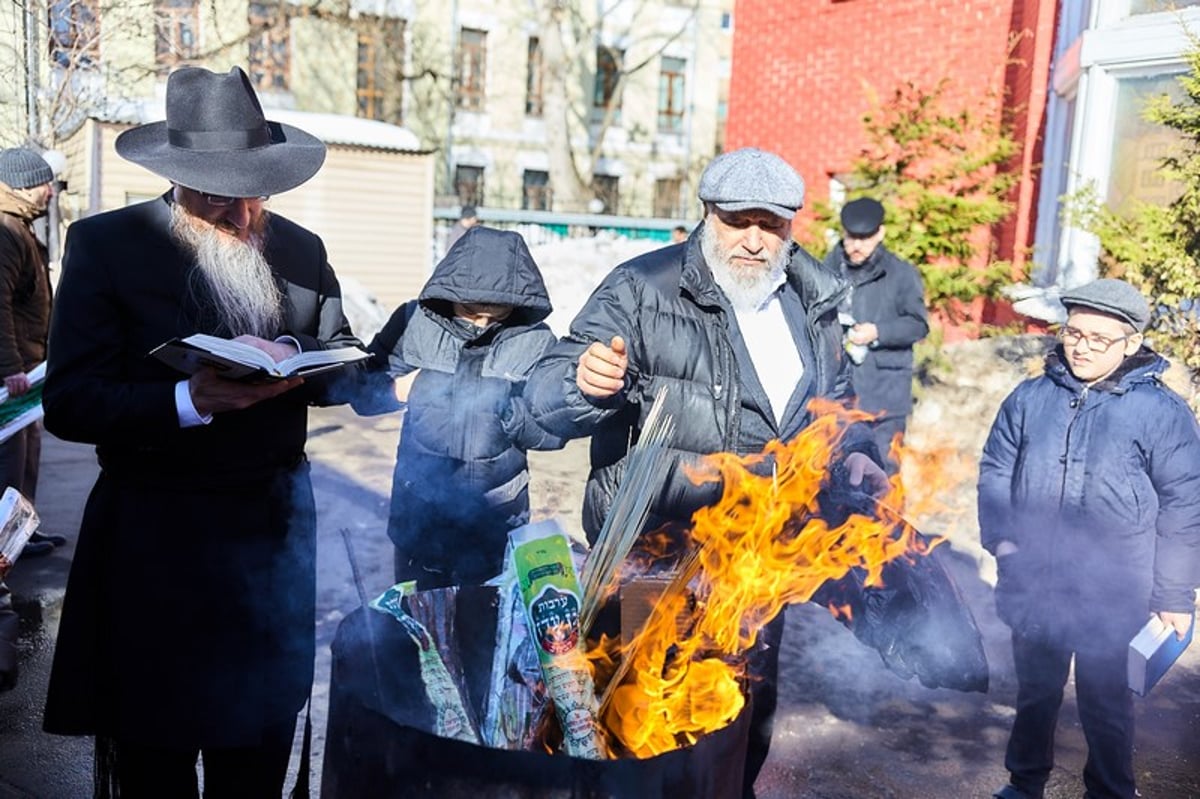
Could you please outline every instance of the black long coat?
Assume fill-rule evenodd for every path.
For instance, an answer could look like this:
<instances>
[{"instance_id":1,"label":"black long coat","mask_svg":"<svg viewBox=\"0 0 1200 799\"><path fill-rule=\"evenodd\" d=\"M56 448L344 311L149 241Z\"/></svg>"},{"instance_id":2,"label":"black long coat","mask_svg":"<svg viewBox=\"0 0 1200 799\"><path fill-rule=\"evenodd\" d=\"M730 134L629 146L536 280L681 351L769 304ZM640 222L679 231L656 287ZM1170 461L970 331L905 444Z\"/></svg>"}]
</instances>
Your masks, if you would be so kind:
<instances>
[{"instance_id":1,"label":"black long coat","mask_svg":"<svg viewBox=\"0 0 1200 799\"><path fill-rule=\"evenodd\" d=\"M226 335L207 310L192 260L168 235L169 203L165 197L75 222L68 232L63 270L52 327L44 403L46 428L62 438L96 444L101 473L87 504L69 580L47 701L45 729L60 734L102 734L165 747L245 746L256 743L261 729L293 718L307 697L314 667L315 512L304 452L308 404L330 401L335 378L315 378L284 395L242 411L217 414L209 425L180 429L173 388L183 376L146 355L167 339L199 332ZM356 343L341 310L340 291L319 237L280 217L271 216L265 254L286 294L285 332L295 336L305 349Z\"/></svg>"},{"instance_id":2,"label":"black long coat","mask_svg":"<svg viewBox=\"0 0 1200 799\"><path fill-rule=\"evenodd\" d=\"M916 268L880 245L860 267L851 266L845 260L844 251L840 242L826 258L826 265L840 272L852 285L850 304L856 321L875 323L879 338L869 349L863 363L854 367L852 374L855 392L863 409L902 419L912 410L913 345L929 333L922 280Z\"/></svg>"}]
</instances>

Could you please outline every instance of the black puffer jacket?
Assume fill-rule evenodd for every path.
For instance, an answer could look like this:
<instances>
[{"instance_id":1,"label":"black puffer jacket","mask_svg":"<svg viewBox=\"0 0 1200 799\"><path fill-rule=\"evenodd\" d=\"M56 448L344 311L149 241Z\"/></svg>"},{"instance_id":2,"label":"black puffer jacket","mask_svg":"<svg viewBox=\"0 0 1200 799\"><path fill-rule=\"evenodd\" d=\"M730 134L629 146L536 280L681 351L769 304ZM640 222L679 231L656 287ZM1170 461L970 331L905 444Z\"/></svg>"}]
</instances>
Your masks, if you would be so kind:
<instances>
[{"instance_id":1,"label":"black puffer jacket","mask_svg":"<svg viewBox=\"0 0 1200 799\"><path fill-rule=\"evenodd\" d=\"M679 468L713 452L758 453L770 439L790 440L810 421L805 405L815 396L849 400L852 393L836 308L846 291L846 283L801 248L795 246L781 298L794 340L779 343L799 349L805 372L778 424L755 374L726 299L714 282L700 248L701 225L685 243L662 248L617 266L595 291L572 323L571 331L535 369L526 389L536 420L545 428L563 437L591 436L592 467L584 502L584 528L593 539L599 533L624 470L624 460L630 441L636 441L658 389L667 388L665 409L676 423L672 466L663 489L652 506L647 530L667 521L687 520L694 510L718 499L720 488L713 483L696 487ZM627 343L629 363L625 390L603 401L594 401L581 394L574 381L579 357L594 340L607 343L619 334ZM860 439L855 446L870 452L870 443Z\"/></svg>"},{"instance_id":2,"label":"black puffer jacket","mask_svg":"<svg viewBox=\"0 0 1200 799\"><path fill-rule=\"evenodd\" d=\"M430 576L421 585L478 583L499 573L508 530L529 520L527 449L558 449L564 442L533 424L521 395L524 381L536 361L553 345L555 338L544 322L552 307L538 268L519 234L478 226L469 229L438 265L417 299L399 307L369 347L376 356L376 366L394 377L420 370L411 387L397 455L388 532L401 554ZM509 318L482 329L453 316L453 302L514 305Z\"/></svg>"}]
</instances>

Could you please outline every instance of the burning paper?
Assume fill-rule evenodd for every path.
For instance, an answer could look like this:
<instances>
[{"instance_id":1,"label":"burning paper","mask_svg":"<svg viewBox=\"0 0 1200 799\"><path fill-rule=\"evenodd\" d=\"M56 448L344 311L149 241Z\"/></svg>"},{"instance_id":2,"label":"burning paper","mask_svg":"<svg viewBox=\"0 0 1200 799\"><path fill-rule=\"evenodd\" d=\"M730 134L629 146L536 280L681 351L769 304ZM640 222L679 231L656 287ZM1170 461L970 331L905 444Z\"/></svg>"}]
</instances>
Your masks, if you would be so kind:
<instances>
[{"instance_id":1,"label":"burning paper","mask_svg":"<svg viewBox=\"0 0 1200 799\"><path fill-rule=\"evenodd\" d=\"M642 631L624 652L609 640L594 658L621 663L601 702L601 714L606 727L625 750L638 757L648 757L691 743L735 719L744 704L744 653L754 645L759 631L789 603L809 601L822 585L860 569L866 586L879 585L885 563L928 551L929 547L903 519L851 514L834 526L826 520L820 502L846 424L868 417L830 402L814 403L815 421L790 443L771 442L763 454L746 458L720 453L707 458L707 474L696 474L696 479L722 478L723 496L717 504L701 509L692 517L691 548ZM696 599L692 610L689 591Z\"/></svg>"},{"instance_id":2,"label":"burning paper","mask_svg":"<svg viewBox=\"0 0 1200 799\"><path fill-rule=\"evenodd\" d=\"M523 601L516 585L510 540L505 559L505 571L498 579L497 624L482 733L485 743L490 747L514 750L533 748L537 722L541 717L545 702L545 687L539 659L525 623Z\"/></svg>"},{"instance_id":3,"label":"burning paper","mask_svg":"<svg viewBox=\"0 0 1200 799\"><path fill-rule=\"evenodd\" d=\"M395 585L369 604L370 608L392 616L400 623L417 648L421 680L436 716L435 734L443 737L478 743L479 737L468 711L458 684L450 674L434 640L427 629L403 608L402 601L415 593L415 580Z\"/></svg>"}]
</instances>

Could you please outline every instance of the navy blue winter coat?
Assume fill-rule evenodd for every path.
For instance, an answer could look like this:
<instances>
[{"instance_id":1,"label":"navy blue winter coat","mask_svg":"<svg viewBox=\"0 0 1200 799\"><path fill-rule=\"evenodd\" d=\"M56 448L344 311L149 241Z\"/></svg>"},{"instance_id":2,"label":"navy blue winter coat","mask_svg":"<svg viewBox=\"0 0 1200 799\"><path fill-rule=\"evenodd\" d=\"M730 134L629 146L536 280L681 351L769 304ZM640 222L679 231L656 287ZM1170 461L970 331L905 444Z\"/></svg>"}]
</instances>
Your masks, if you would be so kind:
<instances>
[{"instance_id":1,"label":"navy blue winter coat","mask_svg":"<svg viewBox=\"0 0 1200 799\"><path fill-rule=\"evenodd\" d=\"M560 449L564 441L545 432L532 421L520 393L532 366L556 341L544 320L553 308L536 264L519 234L475 225L461 237L438 265L417 299L399 307L370 345L377 364L393 378L420 369L410 389L395 466L388 533L398 549L399 561L410 560L422 588L479 583L499 574L508 530L529 521L527 449ZM511 316L484 329L453 316L452 302L514 305Z\"/></svg>"},{"instance_id":2,"label":"navy blue winter coat","mask_svg":"<svg viewBox=\"0 0 1200 799\"><path fill-rule=\"evenodd\" d=\"M1048 357L1044 375L1024 382L1004 401L984 448L979 477L979 519L983 546L992 553L1003 539L1017 544L1018 552L999 558L996 598L1000 618L1018 632L1055 641L1077 649L1094 645L1109 646L1129 640L1152 611L1192 612L1200 579L1200 439L1196 419L1183 401L1160 381L1168 362L1145 347L1126 360L1113 375L1090 387L1081 384L1064 364L1060 349Z\"/></svg>"}]
</instances>

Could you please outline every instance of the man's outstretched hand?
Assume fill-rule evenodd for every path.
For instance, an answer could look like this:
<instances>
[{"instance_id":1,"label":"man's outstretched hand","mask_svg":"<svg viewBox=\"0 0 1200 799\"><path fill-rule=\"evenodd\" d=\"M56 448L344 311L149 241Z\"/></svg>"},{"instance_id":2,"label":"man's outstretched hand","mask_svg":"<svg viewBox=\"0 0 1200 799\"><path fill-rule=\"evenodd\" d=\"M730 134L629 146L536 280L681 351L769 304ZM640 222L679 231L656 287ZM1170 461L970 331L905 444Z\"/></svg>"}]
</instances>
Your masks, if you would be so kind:
<instances>
[{"instance_id":1,"label":"man's outstretched hand","mask_svg":"<svg viewBox=\"0 0 1200 799\"><path fill-rule=\"evenodd\" d=\"M581 392L589 397L604 398L613 396L624 387L624 380L628 366L628 358L625 341L621 336L614 336L608 346L600 342L593 342L579 358L576 376L576 383Z\"/></svg>"}]
</instances>

